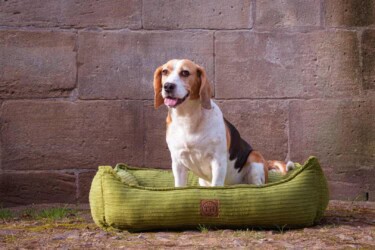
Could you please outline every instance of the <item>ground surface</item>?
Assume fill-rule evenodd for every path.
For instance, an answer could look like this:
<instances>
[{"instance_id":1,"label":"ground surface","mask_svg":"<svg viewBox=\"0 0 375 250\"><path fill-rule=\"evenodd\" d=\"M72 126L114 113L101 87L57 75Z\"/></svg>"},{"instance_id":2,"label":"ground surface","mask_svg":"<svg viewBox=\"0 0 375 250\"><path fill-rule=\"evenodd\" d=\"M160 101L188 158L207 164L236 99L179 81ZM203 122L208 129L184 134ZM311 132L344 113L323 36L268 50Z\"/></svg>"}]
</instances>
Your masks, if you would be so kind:
<instances>
[{"instance_id":1,"label":"ground surface","mask_svg":"<svg viewBox=\"0 0 375 250\"><path fill-rule=\"evenodd\" d=\"M134 233L124 232L106 232L100 229L93 223L87 206L76 207L72 206L67 207L60 204L20 207L2 210L0 222L0 249L99 249L103 248L120 249L156 249L162 248L185 249L226 248L279 249L323 249L358 248L375 249L375 202L345 202L331 201L325 216L319 225L309 228L285 231L281 229L276 231L238 230L211 230L201 227L195 231L173 232ZM50 211L51 207L61 207L63 211Z\"/></svg>"}]
</instances>

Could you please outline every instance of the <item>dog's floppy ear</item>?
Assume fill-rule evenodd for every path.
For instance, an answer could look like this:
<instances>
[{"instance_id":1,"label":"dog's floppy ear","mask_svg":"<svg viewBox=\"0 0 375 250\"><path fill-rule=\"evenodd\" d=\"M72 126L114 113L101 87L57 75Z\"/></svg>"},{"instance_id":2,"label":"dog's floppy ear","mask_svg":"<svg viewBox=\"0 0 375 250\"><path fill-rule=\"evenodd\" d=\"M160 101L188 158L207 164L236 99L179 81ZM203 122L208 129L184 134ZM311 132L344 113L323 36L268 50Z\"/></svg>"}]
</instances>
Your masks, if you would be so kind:
<instances>
[{"instance_id":1,"label":"dog's floppy ear","mask_svg":"<svg viewBox=\"0 0 375 250\"><path fill-rule=\"evenodd\" d=\"M161 80L162 76L162 65L155 70L154 75L153 85L154 87L154 105L155 109L156 109L164 103L164 100L161 93L162 89L162 84Z\"/></svg>"},{"instance_id":2,"label":"dog's floppy ear","mask_svg":"<svg viewBox=\"0 0 375 250\"><path fill-rule=\"evenodd\" d=\"M206 72L204 68L199 66L198 67L198 75L200 79L200 86L199 95L202 107L206 109L211 109L211 88L209 82L208 83Z\"/></svg>"}]
</instances>

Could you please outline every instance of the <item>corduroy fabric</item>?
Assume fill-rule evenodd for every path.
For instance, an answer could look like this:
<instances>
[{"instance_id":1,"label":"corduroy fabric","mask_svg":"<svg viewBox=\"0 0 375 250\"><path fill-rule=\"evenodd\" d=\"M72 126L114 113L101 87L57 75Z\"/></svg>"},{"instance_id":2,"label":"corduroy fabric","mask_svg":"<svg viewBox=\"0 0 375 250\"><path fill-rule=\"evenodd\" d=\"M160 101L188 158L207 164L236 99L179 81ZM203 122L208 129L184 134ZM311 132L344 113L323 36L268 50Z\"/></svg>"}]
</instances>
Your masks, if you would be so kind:
<instances>
[{"instance_id":1,"label":"corduroy fabric","mask_svg":"<svg viewBox=\"0 0 375 250\"><path fill-rule=\"evenodd\" d=\"M247 185L238 185L222 187L199 187L197 179L194 175L189 174L189 186L184 188L174 188L173 173L168 170L162 170L130 167L124 164L118 164L114 170L109 166L100 167L92 183L89 197L92 216L96 224L103 228L110 228L139 231L162 229L182 229L197 228L200 224L212 228L231 228L235 227L248 228L293 228L311 226L321 218L328 203L328 191L326 179L316 157L310 157L303 166L297 164L297 168L286 176L270 173L270 183L261 186ZM218 200L218 217L201 216L201 200Z\"/></svg>"}]
</instances>

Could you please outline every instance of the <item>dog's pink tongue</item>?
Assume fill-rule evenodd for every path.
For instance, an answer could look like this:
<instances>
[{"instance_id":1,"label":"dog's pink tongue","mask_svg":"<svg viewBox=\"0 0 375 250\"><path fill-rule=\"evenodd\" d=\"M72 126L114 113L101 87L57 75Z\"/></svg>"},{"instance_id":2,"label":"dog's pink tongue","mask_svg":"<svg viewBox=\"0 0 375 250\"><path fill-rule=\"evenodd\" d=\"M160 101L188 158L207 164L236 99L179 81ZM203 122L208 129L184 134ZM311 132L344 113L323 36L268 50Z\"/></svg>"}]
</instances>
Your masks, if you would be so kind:
<instances>
[{"instance_id":1,"label":"dog's pink tongue","mask_svg":"<svg viewBox=\"0 0 375 250\"><path fill-rule=\"evenodd\" d=\"M164 100L164 104L168 106L172 106L172 107L176 105L178 100L179 99L165 98Z\"/></svg>"}]
</instances>

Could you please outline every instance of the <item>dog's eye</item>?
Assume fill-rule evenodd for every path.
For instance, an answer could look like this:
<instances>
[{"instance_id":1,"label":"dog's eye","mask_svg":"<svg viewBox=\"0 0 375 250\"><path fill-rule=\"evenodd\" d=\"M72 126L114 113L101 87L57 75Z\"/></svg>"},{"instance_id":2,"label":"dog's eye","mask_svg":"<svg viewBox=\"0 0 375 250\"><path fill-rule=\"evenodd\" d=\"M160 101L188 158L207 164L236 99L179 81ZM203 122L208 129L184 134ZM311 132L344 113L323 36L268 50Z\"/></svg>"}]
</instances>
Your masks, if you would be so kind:
<instances>
[{"instance_id":1,"label":"dog's eye","mask_svg":"<svg viewBox=\"0 0 375 250\"><path fill-rule=\"evenodd\" d=\"M166 69L162 70L162 75L168 75L168 71L169 70Z\"/></svg>"},{"instance_id":2,"label":"dog's eye","mask_svg":"<svg viewBox=\"0 0 375 250\"><path fill-rule=\"evenodd\" d=\"M184 71L181 71L181 76L186 77L188 77L190 74L190 72L186 70L182 70Z\"/></svg>"}]
</instances>

